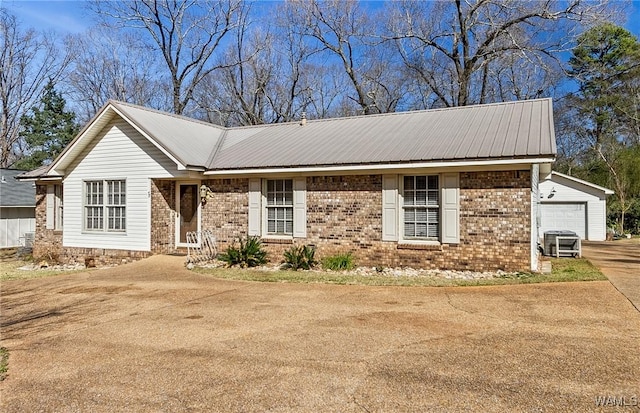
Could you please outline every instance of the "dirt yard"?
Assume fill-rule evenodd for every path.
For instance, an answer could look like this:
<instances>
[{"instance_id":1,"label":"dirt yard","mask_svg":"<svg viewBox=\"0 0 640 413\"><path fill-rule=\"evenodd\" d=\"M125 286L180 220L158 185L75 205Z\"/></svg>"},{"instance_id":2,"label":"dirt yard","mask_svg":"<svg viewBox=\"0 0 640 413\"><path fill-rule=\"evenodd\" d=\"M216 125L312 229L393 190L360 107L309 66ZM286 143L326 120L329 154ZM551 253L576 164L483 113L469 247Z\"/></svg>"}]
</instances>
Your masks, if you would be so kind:
<instances>
[{"instance_id":1,"label":"dirt yard","mask_svg":"<svg viewBox=\"0 0 640 413\"><path fill-rule=\"evenodd\" d=\"M0 383L0 412L90 412L137 411L195 412L301 412L480 411L487 412L640 411L640 313L608 281L488 287L443 288L342 286L221 281L185 271L180 257L156 256L144 261L104 270L1 284L2 345L10 351L8 378ZM596 406L596 398L605 404L607 396L626 403L627 407Z\"/></svg>"}]
</instances>

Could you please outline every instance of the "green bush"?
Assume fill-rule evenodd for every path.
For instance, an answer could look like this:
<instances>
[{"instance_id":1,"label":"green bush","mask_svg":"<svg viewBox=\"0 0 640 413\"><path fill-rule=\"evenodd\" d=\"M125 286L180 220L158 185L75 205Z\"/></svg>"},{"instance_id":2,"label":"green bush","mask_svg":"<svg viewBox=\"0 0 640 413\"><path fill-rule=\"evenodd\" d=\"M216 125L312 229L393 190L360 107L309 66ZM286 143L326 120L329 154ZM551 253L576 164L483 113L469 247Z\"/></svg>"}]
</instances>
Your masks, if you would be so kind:
<instances>
[{"instance_id":1,"label":"green bush","mask_svg":"<svg viewBox=\"0 0 640 413\"><path fill-rule=\"evenodd\" d=\"M296 271L299 269L309 270L318 263L315 259L315 247L311 247L306 245L297 246L293 246L288 250L284 252L284 258L285 260L282 268L289 269Z\"/></svg>"},{"instance_id":2,"label":"green bush","mask_svg":"<svg viewBox=\"0 0 640 413\"><path fill-rule=\"evenodd\" d=\"M345 254L340 254L332 256L326 257L322 260L322 266L326 269L337 271L348 270L355 268L355 262L353 257L350 252Z\"/></svg>"},{"instance_id":3,"label":"green bush","mask_svg":"<svg viewBox=\"0 0 640 413\"><path fill-rule=\"evenodd\" d=\"M235 242L227 248L226 252L219 255L219 260L226 262L228 266L233 266L237 265L241 267L253 267L267 263L266 257L267 253L264 249L263 251L261 240L257 237L253 236L246 239L247 240L239 239L239 247L237 247Z\"/></svg>"}]
</instances>

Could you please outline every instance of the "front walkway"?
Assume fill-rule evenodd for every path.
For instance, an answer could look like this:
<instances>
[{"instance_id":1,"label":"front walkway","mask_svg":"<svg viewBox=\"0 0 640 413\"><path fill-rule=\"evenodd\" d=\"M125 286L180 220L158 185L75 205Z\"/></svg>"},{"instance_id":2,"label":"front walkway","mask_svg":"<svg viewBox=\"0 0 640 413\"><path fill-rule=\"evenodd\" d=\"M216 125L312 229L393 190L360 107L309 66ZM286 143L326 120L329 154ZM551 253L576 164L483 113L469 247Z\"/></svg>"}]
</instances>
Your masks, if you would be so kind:
<instances>
[{"instance_id":1,"label":"front walkway","mask_svg":"<svg viewBox=\"0 0 640 413\"><path fill-rule=\"evenodd\" d=\"M629 240L621 240L610 242L583 242L582 247L583 256L602 271L616 289L626 297L639 312L640 310L640 240L636 239Z\"/></svg>"}]
</instances>

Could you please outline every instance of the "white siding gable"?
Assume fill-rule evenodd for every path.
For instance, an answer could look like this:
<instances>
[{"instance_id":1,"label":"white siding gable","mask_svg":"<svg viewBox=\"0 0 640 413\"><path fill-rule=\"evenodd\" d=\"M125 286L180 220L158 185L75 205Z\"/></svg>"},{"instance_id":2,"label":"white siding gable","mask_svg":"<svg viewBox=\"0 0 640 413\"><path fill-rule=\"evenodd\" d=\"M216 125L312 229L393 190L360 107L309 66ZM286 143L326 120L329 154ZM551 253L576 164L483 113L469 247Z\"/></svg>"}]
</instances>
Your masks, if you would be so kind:
<instances>
[{"instance_id":1,"label":"white siding gable","mask_svg":"<svg viewBox=\"0 0 640 413\"><path fill-rule=\"evenodd\" d=\"M557 203L559 204L566 203L584 204L586 207L586 240L601 241L606 239L606 197L603 191L583 185L555 175L551 175L551 178L541 181L539 186L540 190L540 203L547 204ZM542 222L542 231L545 230L544 222Z\"/></svg>"},{"instance_id":2,"label":"white siding gable","mask_svg":"<svg viewBox=\"0 0 640 413\"><path fill-rule=\"evenodd\" d=\"M177 178L185 176L185 172L177 171L176 165L149 141L122 119L117 118L106 126L73 162L66 171L63 197L65 201L64 218L63 247L78 247L150 251L150 238L151 206L150 202L151 178ZM104 179L126 180L126 233L112 233L108 232L98 233L84 231L83 196L84 181Z\"/></svg>"}]
</instances>

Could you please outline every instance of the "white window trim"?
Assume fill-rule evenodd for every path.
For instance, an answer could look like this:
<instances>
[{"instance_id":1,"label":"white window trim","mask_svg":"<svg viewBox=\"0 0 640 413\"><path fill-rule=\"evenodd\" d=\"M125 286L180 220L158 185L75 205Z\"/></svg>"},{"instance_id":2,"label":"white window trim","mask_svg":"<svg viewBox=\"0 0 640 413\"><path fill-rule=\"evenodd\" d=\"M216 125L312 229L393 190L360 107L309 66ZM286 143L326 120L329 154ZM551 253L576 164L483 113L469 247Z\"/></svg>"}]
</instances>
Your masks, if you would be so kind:
<instances>
[{"instance_id":1,"label":"white window trim","mask_svg":"<svg viewBox=\"0 0 640 413\"><path fill-rule=\"evenodd\" d=\"M306 177L297 177L285 176L287 177L267 178L253 178L249 180L249 189L248 200L249 204L248 217L248 234L251 236L257 236L267 240L282 240L303 239L307 239L307 202ZM266 195L267 183L268 179L289 179L293 181L293 232L291 235L277 234L267 234L267 228L268 224L267 215L267 199Z\"/></svg>"},{"instance_id":2,"label":"white window trim","mask_svg":"<svg viewBox=\"0 0 640 413\"><path fill-rule=\"evenodd\" d=\"M129 211L128 203L130 198L128 194L129 190L129 186L126 178L97 178L93 179L82 179L82 233L93 234L122 235L126 235L129 227L128 211ZM125 185L125 202L124 206L125 214L125 229L121 230L108 230L108 210L106 190L108 181L123 181ZM103 210L103 229L87 229L86 198L86 184L89 182L102 182L103 198L103 202L102 206Z\"/></svg>"},{"instance_id":3,"label":"white window trim","mask_svg":"<svg viewBox=\"0 0 640 413\"><path fill-rule=\"evenodd\" d=\"M293 202L291 206L293 217L293 229L291 234L286 234L268 233L268 215L267 192L268 184L266 183L270 180L292 180L292 199L295 197L294 178L266 178L261 180L262 191L261 192L261 218L262 224L261 228L262 238L266 239L283 240L290 240L294 238L295 226L295 206Z\"/></svg>"},{"instance_id":4,"label":"white window trim","mask_svg":"<svg viewBox=\"0 0 640 413\"><path fill-rule=\"evenodd\" d=\"M442 189L442 174L404 174L398 176L398 223L398 244L407 245L429 245L438 246L442 245L442 228L443 224L442 209L442 197L441 193ZM438 239L416 238L409 238L405 237L404 224L404 178L407 176L438 176L438 191L439 195L438 212Z\"/></svg>"}]
</instances>

